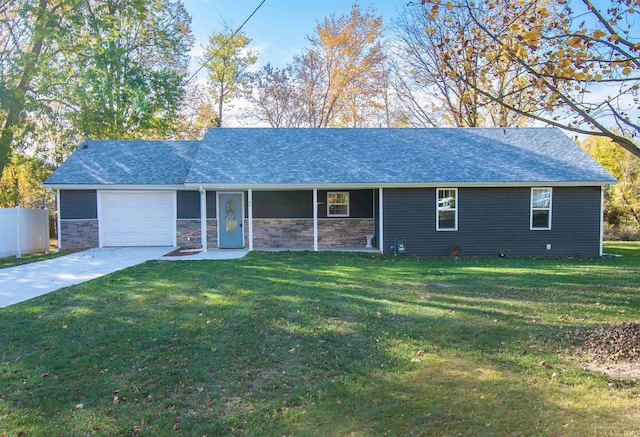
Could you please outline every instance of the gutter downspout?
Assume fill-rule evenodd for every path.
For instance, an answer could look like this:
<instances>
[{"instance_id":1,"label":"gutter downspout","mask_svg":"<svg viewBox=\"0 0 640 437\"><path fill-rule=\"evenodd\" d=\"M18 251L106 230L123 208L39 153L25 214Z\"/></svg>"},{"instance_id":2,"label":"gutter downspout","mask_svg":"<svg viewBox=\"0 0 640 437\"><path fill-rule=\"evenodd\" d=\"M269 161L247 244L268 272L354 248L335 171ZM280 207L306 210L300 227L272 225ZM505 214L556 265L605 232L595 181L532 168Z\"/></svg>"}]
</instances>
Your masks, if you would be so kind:
<instances>
[{"instance_id":1,"label":"gutter downspout","mask_svg":"<svg viewBox=\"0 0 640 437\"><path fill-rule=\"evenodd\" d=\"M318 252L318 190L314 188L313 191L313 250Z\"/></svg>"},{"instance_id":2,"label":"gutter downspout","mask_svg":"<svg viewBox=\"0 0 640 437\"><path fill-rule=\"evenodd\" d=\"M57 231L57 235L58 253L61 249L62 251L61 238L61 212L60 193L60 189L55 189L56 193L57 212L56 223Z\"/></svg>"},{"instance_id":3,"label":"gutter downspout","mask_svg":"<svg viewBox=\"0 0 640 437\"><path fill-rule=\"evenodd\" d=\"M379 211L379 250L381 254L384 254L384 218L383 195L383 188L379 188L379 205L378 203Z\"/></svg>"},{"instance_id":4,"label":"gutter downspout","mask_svg":"<svg viewBox=\"0 0 640 437\"><path fill-rule=\"evenodd\" d=\"M248 200L247 198L248 208L248 241L249 251L254 251L253 242L253 190L249 188L247 192Z\"/></svg>"}]
</instances>

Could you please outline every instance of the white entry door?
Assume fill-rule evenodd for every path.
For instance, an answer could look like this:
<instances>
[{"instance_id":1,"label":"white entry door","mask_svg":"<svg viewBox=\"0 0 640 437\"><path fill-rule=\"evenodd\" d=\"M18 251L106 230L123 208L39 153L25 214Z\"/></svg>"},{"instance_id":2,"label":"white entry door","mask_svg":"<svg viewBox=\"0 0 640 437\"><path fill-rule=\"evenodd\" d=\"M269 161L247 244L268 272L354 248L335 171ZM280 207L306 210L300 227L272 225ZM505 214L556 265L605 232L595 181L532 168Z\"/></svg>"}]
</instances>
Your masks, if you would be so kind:
<instances>
[{"instance_id":1,"label":"white entry door","mask_svg":"<svg viewBox=\"0 0 640 437\"><path fill-rule=\"evenodd\" d=\"M175 192L152 192L100 191L100 212L99 221L101 246L106 247L141 246L173 246L175 238Z\"/></svg>"}]
</instances>

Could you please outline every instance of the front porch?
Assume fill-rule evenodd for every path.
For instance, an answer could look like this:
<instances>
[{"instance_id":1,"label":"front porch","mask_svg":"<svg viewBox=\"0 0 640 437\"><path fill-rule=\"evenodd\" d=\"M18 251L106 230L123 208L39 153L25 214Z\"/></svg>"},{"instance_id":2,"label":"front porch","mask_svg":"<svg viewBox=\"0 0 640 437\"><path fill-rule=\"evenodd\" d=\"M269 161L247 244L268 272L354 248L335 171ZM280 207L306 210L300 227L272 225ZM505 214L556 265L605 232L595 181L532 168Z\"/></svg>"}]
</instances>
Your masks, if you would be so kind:
<instances>
[{"instance_id":1,"label":"front porch","mask_svg":"<svg viewBox=\"0 0 640 437\"><path fill-rule=\"evenodd\" d=\"M179 191L177 205L176 244L182 247L204 247L208 248L244 247L250 250L349 250L370 252L383 251L379 243L382 234L380 201L382 194L382 189L290 190L276 190L210 191L200 187L199 191ZM226 245L230 237L237 236L242 243L231 246ZM232 202L235 195L237 204L229 207L219 201L222 194L225 203ZM368 236L373 246L367 248Z\"/></svg>"}]
</instances>

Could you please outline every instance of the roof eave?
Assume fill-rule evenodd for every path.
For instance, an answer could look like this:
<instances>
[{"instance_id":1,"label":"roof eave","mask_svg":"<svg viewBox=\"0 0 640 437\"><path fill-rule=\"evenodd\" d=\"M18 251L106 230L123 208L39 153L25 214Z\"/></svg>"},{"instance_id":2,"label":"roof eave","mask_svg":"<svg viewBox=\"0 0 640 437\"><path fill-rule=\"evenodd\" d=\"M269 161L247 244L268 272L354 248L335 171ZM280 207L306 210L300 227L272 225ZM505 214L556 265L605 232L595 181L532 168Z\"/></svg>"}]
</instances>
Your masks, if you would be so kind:
<instances>
[{"instance_id":1,"label":"roof eave","mask_svg":"<svg viewBox=\"0 0 640 437\"><path fill-rule=\"evenodd\" d=\"M248 189L257 190L278 190L343 189L411 188L456 187L460 188L469 187L488 188L525 187L540 187L544 186L565 187L590 186L607 186L617 183L617 181L604 180L600 181L549 181L527 182L469 182L451 181L429 182L365 183L342 182L330 183L302 183L298 184L268 183L261 184L257 183L238 184L208 183L200 183L190 182L182 184L67 184L44 183L44 187L57 190L196 190L201 187L207 190L244 190Z\"/></svg>"},{"instance_id":2,"label":"roof eave","mask_svg":"<svg viewBox=\"0 0 640 437\"><path fill-rule=\"evenodd\" d=\"M599 181L548 181L526 182L469 182L451 181L429 182L408 182L386 183L359 183L347 182L325 183L303 183L297 184L269 183L257 184L259 183L236 184L210 183L202 183L188 182L183 185L188 189L197 189L201 187L207 190L242 190L246 189L263 190L314 189L332 189L341 188L364 189L387 188L424 188L447 187L477 187L484 188L517 187L540 187L544 186L565 187L592 186L606 186L617 183L617 181L605 180Z\"/></svg>"},{"instance_id":3,"label":"roof eave","mask_svg":"<svg viewBox=\"0 0 640 437\"><path fill-rule=\"evenodd\" d=\"M49 183L43 183L44 187L56 190L172 190L185 189L185 184L94 184L96 183L88 184L71 184Z\"/></svg>"}]
</instances>

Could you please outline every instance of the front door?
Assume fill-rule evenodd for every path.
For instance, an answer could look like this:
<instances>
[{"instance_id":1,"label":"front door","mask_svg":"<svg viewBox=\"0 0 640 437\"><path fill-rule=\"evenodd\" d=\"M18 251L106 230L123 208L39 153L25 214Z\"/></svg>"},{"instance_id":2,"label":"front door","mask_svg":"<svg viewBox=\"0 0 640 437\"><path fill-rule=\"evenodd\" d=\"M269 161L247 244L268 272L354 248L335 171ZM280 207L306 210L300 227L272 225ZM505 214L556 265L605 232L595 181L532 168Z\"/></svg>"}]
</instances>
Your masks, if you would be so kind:
<instances>
[{"instance_id":1,"label":"front door","mask_svg":"<svg viewBox=\"0 0 640 437\"><path fill-rule=\"evenodd\" d=\"M219 248L240 248L244 247L243 216L243 193L220 193L218 199L218 214Z\"/></svg>"}]
</instances>

